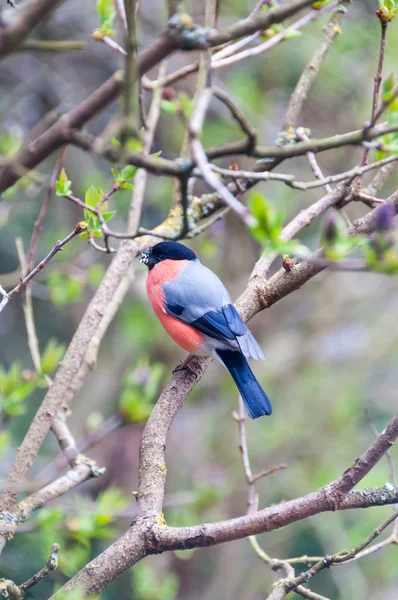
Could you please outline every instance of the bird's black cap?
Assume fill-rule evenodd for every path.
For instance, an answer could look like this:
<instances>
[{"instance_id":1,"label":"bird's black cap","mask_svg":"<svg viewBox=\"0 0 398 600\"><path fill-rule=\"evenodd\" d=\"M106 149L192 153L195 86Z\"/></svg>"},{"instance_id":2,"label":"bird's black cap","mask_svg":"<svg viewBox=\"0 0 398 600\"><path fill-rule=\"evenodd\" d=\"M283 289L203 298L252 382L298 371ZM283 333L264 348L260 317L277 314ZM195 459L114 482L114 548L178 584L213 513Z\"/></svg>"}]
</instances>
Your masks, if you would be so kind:
<instances>
[{"instance_id":1,"label":"bird's black cap","mask_svg":"<svg viewBox=\"0 0 398 600\"><path fill-rule=\"evenodd\" d=\"M158 263L164 260L195 260L197 257L193 251L182 244L176 242L167 241L161 242L143 252L140 257L140 262L147 265L150 270Z\"/></svg>"}]
</instances>

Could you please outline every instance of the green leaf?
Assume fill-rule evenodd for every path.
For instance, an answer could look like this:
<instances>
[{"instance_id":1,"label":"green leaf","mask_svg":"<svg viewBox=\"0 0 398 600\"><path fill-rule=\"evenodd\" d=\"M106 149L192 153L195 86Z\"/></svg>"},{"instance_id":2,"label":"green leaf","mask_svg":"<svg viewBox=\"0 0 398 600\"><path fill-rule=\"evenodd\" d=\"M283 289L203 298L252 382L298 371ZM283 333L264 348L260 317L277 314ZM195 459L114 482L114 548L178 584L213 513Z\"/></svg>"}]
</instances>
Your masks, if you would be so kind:
<instances>
[{"instance_id":1,"label":"green leaf","mask_svg":"<svg viewBox=\"0 0 398 600\"><path fill-rule=\"evenodd\" d=\"M65 346L61 344L58 344L56 340L51 339L48 343L42 355L41 362L41 367L44 375L51 375L55 369L62 358L65 352Z\"/></svg>"},{"instance_id":2,"label":"green leaf","mask_svg":"<svg viewBox=\"0 0 398 600\"><path fill-rule=\"evenodd\" d=\"M11 158L17 154L23 145L23 139L21 129L17 128L12 129L14 130L2 132L0 135L0 154L4 157Z\"/></svg>"},{"instance_id":3,"label":"green leaf","mask_svg":"<svg viewBox=\"0 0 398 600\"><path fill-rule=\"evenodd\" d=\"M90 186L85 195L85 204L94 208L96 208L97 204L99 203L103 196L103 193L101 188L97 188L97 190L94 186Z\"/></svg>"},{"instance_id":4,"label":"green leaf","mask_svg":"<svg viewBox=\"0 0 398 600\"><path fill-rule=\"evenodd\" d=\"M87 221L88 223L88 230L91 231L95 230L99 228L100 228L100 224L99 217L96 215L92 215L91 217L90 215Z\"/></svg>"},{"instance_id":5,"label":"green leaf","mask_svg":"<svg viewBox=\"0 0 398 600\"><path fill-rule=\"evenodd\" d=\"M188 95L183 92L181 92L178 97L180 104L181 109L186 118L190 117L193 111L194 106L194 102L193 99L189 98Z\"/></svg>"},{"instance_id":6,"label":"green leaf","mask_svg":"<svg viewBox=\"0 0 398 600\"><path fill-rule=\"evenodd\" d=\"M53 271L48 274L47 281L49 290L50 300L57 306L61 307L74 302L79 302L82 296L84 284L82 280L64 275L56 271Z\"/></svg>"},{"instance_id":7,"label":"green leaf","mask_svg":"<svg viewBox=\"0 0 398 600\"><path fill-rule=\"evenodd\" d=\"M116 211L108 211L110 212L103 213L102 216L103 217L105 221L109 221L116 213Z\"/></svg>"},{"instance_id":8,"label":"green leaf","mask_svg":"<svg viewBox=\"0 0 398 600\"><path fill-rule=\"evenodd\" d=\"M142 359L138 364L136 368L126 374L123 383L123 389L119 403L119 411L127 421L134 422L141 422L147 419L152 409L154 401L157 395L160 384L164 371L164 366L159 363L149 366L148 359Z\"/></svg>"},{"instance_id":9,"label":"green leaf","mask_svg":"<svg viewBox=\"0 0 398 600\"><path fill-rule=\"evenodd\" d=\"M36 388L39 382L38 374L30 371L23 371L19 362L13 363L8 371L0 365L0 416L10 417L24 414L26 410L24 401Z\"/></svg>"},{"instance_id":10,"label":"green leaf","mask_svg":"<svg viewBox=\"0 0 398 600\"><path fill-rule=\"evenodd\" d=\"M304 34L300 31L298 31L291 29L287 29L285 33L285 39L287 40L294 39L298 37L300 37Z\"/></svg>"},{"instance_id":11,"label":"green leaf","mask_svg":"<svg viewBox=\"0 0 398 600\"><path fill-rule=\"evenodd\" d=\"M139 168L133 165L126 165L122 170L120 173L120 177L123 181L127 181L134 178Z\"/></svg>"},{"instance_id":12,"label":"green leaf","mask_svg":"<svg viewBox=\"0 0 398 600\"><path fill-rule=\"evenodd\" d=\"M68 180L66 172L64 168L61 169L60 175L55 185L56 191L56 195L62 197L67 195L71 193L71 185L72 181Z\"/></svg>"},{"instance_id":13,"label":"green leaf","mask_svg":"<svg viewBox=\"0 0 398 600\"><path fill-rule=\"evenodd\" d=\"M172 115L176 114L179 110L180 109L180 105L178 101L174 99L172 100L162 100L160 103L160 107L164 114L168 115Z\"/></svg>"},{"instance_id":14,"label":"green leaf","mask_svg":"<svg viewBox=\"0 0 398 600\"><path fill-rule=\"evenodd\" d=\"M388 102L391 100L397 82L396 77L394 73L390 73L390 75L383 81L382 94L382 98L383 102Z\"/></svg>"},{"instance_id":15,"label":"green leaf","mask_svg":"<svg viewBox=\"0 0 398 600\"><path fill-rule=\"evenodd\" d=\"M252 195L250 199L250 205L252 213L258 223L251 230L255 238L262 244L267 244L275 249L279 242L279 237L284 221L284 213L275 209L271 204L260 192L256 191Z\"/></svg>"},{"instance_id":16,"label":"green leaf","mask_svg":"<svg viewBox=\"0 0 398 600\"><path fill-rule=\"evenodd\" d=\"M116 14L114 6L113 0L97 0L97 12L101 26L109 27L112 23L114 19Z\"/></svg>"},{"instance_id":17,"label":"green leaf","mask_svg":"<svg viewBox=\"0 0 398 600\"><path fill-rule=\"evenodd\" d=\"M323 8L329 4L333 0L317 0L310 6L315 10L319 10Z\"/></svg>"},{"instance_id":18,"label":"green leaf","mask_svg":"<svg viewBox=\"0 0 398 600\"><path fill-rule=\"evenodd\" d=\"M139 152L143 149L143 144L142 140L138 137L137 137L132 136L127 142L126 147L128 151L132 153Z\"/></svg>"},{"instance_id":19,"label":"green leaf","mask_svg":"<svg viewBox=\"0 0 398 600\"><path fill-rule=\"evenodd\" d=\"M392 21L394 17L398 14L398 2L395 0L379 0L379 10L377 14L380 20L386 23Z\"/></svg>"}]
</instances>

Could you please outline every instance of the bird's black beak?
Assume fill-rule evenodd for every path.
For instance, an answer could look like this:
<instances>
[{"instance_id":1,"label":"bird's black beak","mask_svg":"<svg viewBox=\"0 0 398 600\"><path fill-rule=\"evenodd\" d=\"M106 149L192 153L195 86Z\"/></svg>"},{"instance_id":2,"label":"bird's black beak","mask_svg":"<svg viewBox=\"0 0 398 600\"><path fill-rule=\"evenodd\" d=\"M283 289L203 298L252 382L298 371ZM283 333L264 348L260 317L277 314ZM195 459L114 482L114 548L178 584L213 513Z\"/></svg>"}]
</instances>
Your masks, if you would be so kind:
<instances>
[{"instance_id":1,"label":"bird's black beak","mask_svg":"<svg viewBox=\"0 0 398 600\"><path fill-rule=\"evenodd\" d=\"M139 260L142 264L144 264L150 268L151 268L152 264L152 252L150 248L141 253Z\"/></svg>"}]
</instances>

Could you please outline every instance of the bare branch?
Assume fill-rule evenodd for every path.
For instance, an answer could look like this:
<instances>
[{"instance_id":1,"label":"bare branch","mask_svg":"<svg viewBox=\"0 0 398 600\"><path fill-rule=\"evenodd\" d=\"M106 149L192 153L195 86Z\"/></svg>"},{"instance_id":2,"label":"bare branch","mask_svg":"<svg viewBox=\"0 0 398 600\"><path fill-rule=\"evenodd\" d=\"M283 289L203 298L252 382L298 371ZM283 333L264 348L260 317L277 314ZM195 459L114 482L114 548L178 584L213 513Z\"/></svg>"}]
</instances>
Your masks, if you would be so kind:
<instances>
[{"instance_id":1,"label":"bare branch","mask_svg":"<svg viewBox=\"0 0 398 600\"><path fill-rule=\"evenodd\" d=\"M312 0L298 0L288 5L280 5L265 12L260 14L256 14L235 24L228 28L219 32L215 31L211 31L207 36L207 41L210 46L217 46L231 41L238 38L249 35L257 31L265 29L276 23L279 23L296 14L296 13L312 4Z\"/></svg>"},{"instance_id":2,"label":"bare branch","mask_svg":"<svg viewBox=\"0 0 398 600\"><path fill-rule=\"evenodd\" d=\"M200 95L189 125L190 140L193 157L206 182L219 196L224 203L230 208L248 225L254 225L255 221L247 207L240 203L228 189L217 177L213 172L199 138L203 122L213 91L207 87Z\"/></svg>"},{"instance_id":3,"label":"bare branch","mask_svg":"<svg viewBox=\"0 0 398 600\"><path fill-rule=\"evenodd\" d=\"M140 169L137 173L134 179L134 190L128 218L128 231L132 233L138 231L144 199L148 175L147 169ZM162 89L161 87L156 87L153 93L151 105L147 119L147 126L144 135L144 142L142 152L143 157L147 157L150 153L154 137L160 114L160 104ZM161 79L166 70L167 64L164 60L160 67L157 79Z\"/></svg>"},{"instance_id":4,"label":"bare branch","mask_svg":"<svg viewBox=\"0 0 398 600\"><path fill-rule=\"evenodd\" d=\"M377 120L376 116L380 89L381 84L386 44L386 40L388 24L385 20L379 19L381 27L381 38L379 56L377 71L374 80L374 85L370 126L373 126ZM361 164L363 166L368 163L370 149L366 147ZM361 186L362 178L357 182L358 190Z\"/></svg>"},{"instance_id":5,"label":"bare branch","mask_svg":"<svg viewBox=\"0 0 398 600\"><path fill-rule=\"evenodd\" d=\"M2 59L6 56L16 51L23 43L33 28L37 26L45 17L62 4L65 0L33 0L25 5L19 11L18 19L10 27L0 27L0 58Z\"/></svg>"},{"instance_id":6,"label":"bare branch","mask_svg":"<svg viewBox=\"0 0 398 600\"><path fill-rule=\"evenodd\" d=\"M326 177L320 177L313 181L306 182L296 181L294 175L288 174L274 173L269 171L255 172L227 169L221 168L215 165L211 165L211 169L229 179L245 179L253 181L281 181L291 188L304 191L321 187L325 187L328 194L332 188L327 189L330 184L336 183L348 180L352 180L364 173L394 163L398 162L398 156L392 155L381 160L362 167L357 166L345 172ZM194 171L196 176L201 174ZM372 202L378 202L377 198ZM308 153L314 156L312 152Z\"/></svg>"},{"instance_id":7,"label":"bare branch","mask_svg":"<svg viewBox=\"0 0 398 600\"><path fill-rule=\"evenodd\" d=\"M251 154L258 158L277 158L282 160L296 156L300 156L310 152L318 153L348 145L360 145L383 135L394 132L398 130L398 124L387 124L376 126L372 129L364 131L360 130L337 135L327 138L318 139L314 138L307 142L294 143L283 146L256 146ZM207 158L212 159L235 154L246 154L246 140L237 142L233 142L223 145L223 147L217 147L206 149ZM375 148L378 148L377 143Z\"/></svg>"},{"instance_id":8,"label":"bare branch","mask_svg":"<svg viewBox=\"0 0 398 600\"><path fill-rule=\"evenodd\" d=\"M24 583L19 586L22 593L24 594L32 587L38 583L52 571L56 569L58 565L58 553L60 548L58 543L56 543L52 546L50 555L44 568L37 573Z\"/></svg>"},{"instance_id":9,"label":"bare branch","mask_svg":"<svg viewBox=\"0 0 398 600\"><path fill-rule=\"evenodd\" d=\"M264 53L289 38L293 32L298 32L310 23L322 17L325 13L329 12L338 5L341 0L337 0L325 6L319 10L313 10L302 17L279 33L275 34L271 38L256 46L234 54L228 54L224 57L221 56L221 52L214 55L211 68L216 69L222 68ZM253 34L251 38L255 38L258 34ZM236 48L239 45L235 44ZM173 74L169 76L171 78Z\"/></svg>"},{"instance_id":10,"label":"bare branch","mask_svg":"<svg viewBox=\"0 0 398 600\"><path fill-rule=\"evenodd\" d=\"M30 272L33 268L33 265L36 254L39 239L43 223L47 213L53 192L55 187L55 183L59 176L63 163L66 149L63 149L59 157L53 170L48 188L37 219L35 222L28 255L26 273Z\"/></svg>"},{"instance_id":11,"label":"bare branch","mask_svg":"<svg viewBox=\"0 0 398 600\"><path fill-rule=\"evenodd\" d=\"M323 40L310 61L305 68L290 98L289 105L284 118L282 126L282 130L287 131L290 127L294 127L302 109L303 104L314 81L337 35L341 32L340 26L344 16L347 11L346 7L351 0L342 2L332 15L328 24L324 31Z\"/></svg>"},{"instance_id":12,"label":"bare branch","mask_svg":"<svg viewBox=\"0 0 398 600\"><path fill-rule=\"evenodd\" d=\"M28 51L53 52L61 52L67 50L75 50L79 51L87 48L87 44L86 42L70 40L58 40L54 41L50 40L26 40L17 50L21 52Z\"/></svg>"},{"instance_id":13,"label":"bare branch","mask_svg":"<svg viewBox=\"0 0 398 600\"><path fill-rule=\"evenodd\" d=\"M326 556L308 570L297 577L293 579L289 579L281 580L274 585L274 592L269 596L272 600L283 599L289 592L294 590L296 586L306 582L321 571L334 565L340 565L350 561L355 558L394 521L398 517L398 513L393 513L381 526L377 528L361 543L350 551L343 550L331 556Z\"/></svg>"},{"instance_id":14,"label":"bare branch","mask_svg":"<svg viewBox=\"0 0 398 600\"><path fill-rule=\"evenodd\" d=\"M16 295L24 288L26 287L33 277L47 265L50 260L54 257L56 253L62 250L64 245L66 244L78 234L85 230L86 226L84 226L80 223L77 223L74 230L67 236L62 240L57 241L50 252L43 260L39 262L33 270L21 279L20 283L11 290L6 296L9 301ZM5 305L2 307L3 309ZM4 302L4 295L3 300Z\"/></svg>"},{"instance_id":15,"label":"bare branch","mask_svg":"<svg viewBox=\"0 0 398 600\"><path fill-rule=\"evenodd\" d=\"M69 142L70 131L77 130L104 109L121 94L123 87L123 75L118 72L113 76L79 105L67 114L60 117L51 127L19 153L12 164L4 167L0 172L0 194L11 186L19 179L22 171L26 172L34 167L55 150ZM176 39L165 33L155 41L151 47L141 53L137 59L137 72L142 75L170 54L178 47Z\"/></svg>"}]
</instances>

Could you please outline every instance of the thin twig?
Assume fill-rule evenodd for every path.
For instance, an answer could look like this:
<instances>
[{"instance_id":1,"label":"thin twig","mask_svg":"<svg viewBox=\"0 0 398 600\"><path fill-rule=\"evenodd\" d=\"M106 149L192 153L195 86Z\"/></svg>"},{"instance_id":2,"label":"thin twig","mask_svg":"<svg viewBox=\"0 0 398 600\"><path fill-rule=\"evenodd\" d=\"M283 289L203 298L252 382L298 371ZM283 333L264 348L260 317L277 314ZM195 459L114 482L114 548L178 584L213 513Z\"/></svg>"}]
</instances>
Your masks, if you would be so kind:
<instances>
[{"instance_id":1,"label":"thin twig","mask_svg":"<svg viewBox=\"0 0 398 600\"><path fill-rule=\"evenodd\" d=\"M198 75L196 81L195 90L193 98L193 104L196 105L204 88L209 86L211 60L210 51L200 53L199 61L196 64ZM183 181L174 181L171 203L173 207L177 205L183 191L186 198L193 193L193 180L188 180ZM205 0L204 7L205 27L210 30L216 26L217 10L218 0ZM188 127L185 127L183 139L179 155L181 159L191 158L191 153L190 137ZM182 119L185 120L185 115L181 114ZM162 87L165 87L165 83L161 83ZM182 186L186 187L185 192Z\"/></svg>"},{"instance_id":2,"label":"thin twig","mask_svg":"<svg viewBox=\"0 0 398 600\"><path fill-rule=\"evenodd\" d=\"M94 446L123 425L124 420L119 414L111 416L107 419L94 431L84 434L73 446L69 444L68 449L73 450L67 457L65 452L61 452L55 457L40 471L35 479L41 482L46 482L50 481L52 477L64 469L70 460L68 460L69 456L73 460L80 454L85 452ZM62 414L54 419L54 423L56 420L65 422L65 416ZM60 438L60 431L58 427L58 443Z\"/></svg>"},{"instance_id":3,"label":"thin twig","mask_svg":"<svg viewBox=\"0 0 398 600\"><path fill-rule=\"evenodd\" d=\"M55 183L59 176L63 164L66 148L63 148L53 170L48 188L37 219L35 222L28 255L27 264L27 273L32 270L42 226L48 210L53 192L55 187Z\"/></svg>"},{"instance_id":4,"label":"thin twig","mask_svg":"<svg viewBox=\"0 0 398 600\"><path fill-rule=\"evenodd\" d=\"M83 41L65 40L41 40L31 39L24 42L22 46L19 49L20 52L27 51L54 52L63 52L66 50L75 50L79 51L84 49L87 47L87 43Z\"/></svg>"},{"instance_id":5,"label":"thin twig","mask_svg":"<svg viewBox=\"0 0 398 600\"><path fill-rule=\"evenodd\" d=\"M206 182L219 196L224 203L228 206L248 225L254 225L256 222L247 207L240 203L237 199L217 177L212 170L205 152L199 138L206 112L213 92L210 88L206 88L199 97L189 125L190 140L193 157Z\"/></svg>"},{"instance_id":6,"label":"thin twig","mask_svg":"<svg viewBox=\"0 0 398 600\"><path fill-rule=\"evenodd\" d=\"M41 375L41 361L39 345L34 320L31 290L30 286L25 289L23 296L22 306L25 320L27 334L28 344L33 364L37 373ZM21 273L22 277L25 277L29 271L28 269L26 256L24 250L22 238L16 238L16 245L18 257L21 268Z\"/></svg>"},{"instance_id":7,"label":"thin twig","mask_svg":"<svg viewBox=\"0 0 398 600\"><path fill-rule=\"evenodd\" d=\"M230 66L238 62L263 54L288 39L294 32L298 32L310 23L320 18L326 13L337 6L341 0L335 0L319 10L314 10L308 13L295 22L290 25L264 42L256 46L231 55L222 57L218 54L214 55L211 68L216 69ZM253 34L252 39L260 36Z\"/></svg>"},{"instance_id":8,"label":"thin twig","mask_svg":"<svg viewBox=\"0 0 398 600\"><path fill-rule=\"evenodd\" d=\"M52 546L50 555L44 568L34 575L24 583L19 586L23 594L24 594L32 587L38 583L52 571L56 569L58 565L58 553L60 548L59 544L56 543Z\"/></svg>"},{"instance_id":9,"label":"thin twig","mask_svg":"<svg viewBox=\"0 0 398 600\"><path fill-rule=\"evenodd\" d=\"M279 581L275 586L282 587L285 593L282 598L295 589L299 585L306 582L321 571L334 565L340 565L358 557L361 553L366 548L398 517L398 513L394 513L368 536L365 540L350 551L341 551L331 556L326 556L308 570L293 580L289 579Z\"/></svg>"},{"instance_id":10,"label":"thin twig","mask_svg":"<svg viewBox=\"0 0 398 600\"><path fill-rule=\"evenodd\" d=\"M233 117L237 122L248 139L247 153L250 154L252 149L255 147L257 140L257 134L256 130L252 127L247 119L243 113L239 108L232 100L227 93L222 90L217 88L212 89L213 96L219 100L228 108L231 113Z\"/></svg>"},{"instance_id":11,"label":"thin twig","mask_svg":"<svg viewBox=\"0 0 398 600\"><path fill-rule=\"evenodd\" d=\"M54 257L56 253L62 250L64 245L80 233L85 230L85 225L84 227L78 222L74 230L62 240L56 242L49 254L41 261L38 264L26 277L21 278L21 282L6 294L0 285L0 291L3 295L3 300L0 306L0 312L8 302L3 303L6 298L8 301L18 294L22 289L26 287L33 277L47 265L50 260Z\"/></svg>"},{"instance_id":12,"label":"thin twig","mask_svg":"<svg viewBox=\"0 0 398 600\"><path fill-rule=\"evenodd\" d=\"M2 296L2 299L0 303L0 313L8 303L10 299L7 291L3 288L1 284L0 285L0 292Z\"/></svg>"},{"instance_id":13,"label":"thin twig","mask_svg":"<svg viewBox=\"0 0 398 600\"><path fill-rule=\"evenodd\" d=\"M250 460L247 445L245 424L246 418L242 399L239 395L238 407L238 411L233 415L238 424L239 434L239 448L242 456L242 460L246 481L248 488L248 515L253 514L258 510L259 497L255 488L255 483L261 478L269 475L281 469L287 468L287 465L284 463L261 472L254 476L250 464ZM283 569L290 577L294 577L294 569L289 562L270 558L262 549L258 543L256 536L249 536L248 540L255 553L274 570ZM316 595L310 590L300 585L296 590L299 594L306 598L321 600L327 600L326 598Z\"/></svg>"},{"instance_id":14,"label":"thin twig","mask_svg":"<svg viewBox=\"0 0 398 600\"><path fill-rule=\"evenodd\" d=\"M137 129L136 122L136 75L137 69L135 56L137 52L136 31L136 0L125 0L125 5L127 25L128 30L127 37L127 52L125 64L124 79L123 104L123 128L121 134L121 140L120 159L123 164L127 148L127 143L133 131Z\"/></svg>"},{"instance_id":15,"label":"thin twig","mask_svg":"<svg viewBox=\"0 0 398 600\"><path fill-rule=\"evenodd\" d=\"M365 193L373 197L380 190L396 168L398 163L391 163L386 165L385 165L379 170L371 181L366 187L361 190L362 193Z\"/></svg>"},{"instance_id":16,"label":"thin twig","mask_svg":"<svg viewBox=\"0 0 398 600\"><path fill-rule=\"evenodd\" d=\"M388 23L383 19L379 19L381 27L381 36L379 56L377 71L374 80L374 86L373 93L371 117L369 125L369 128L372 127L377 120L376 116L377 112L377 108L382 77L387 35ZM370 150L369 148L365 148L365 149L361 165L365 166L368 162ZM357 182L357 188L360 189L362 182L362 178L361 176Z\"/></svg>"},{"instance_id":17,"label":"thin twig","mask_svg":"<svg viewBox=\"0 0 398 600\"><path fill-rule=\"evenodd\" d=\"M308 152L307 156L310 167L318 181L324 180L324 176L322 171L313 152ZM301 141L307 142L311 138L309 138L304 128L299 127L296 131L297 138ZM350 221L344 210L338 208L337 210L344 220L347 226L351 225ZM327 182L324 186L327 193L332 193L332 186Z\"/></svg>"},{"instance_id":18,"label":"thin twig","mask_svg":"<svg viewBox=\"0 0 398 600\"><path fill-rule=\"evenodd\" d=\"M220 210L216 212L203 223L195 228L191 229L187 236L188 240L194 238L200 235L210 227L224 217L229 211L229 207L225 207Z\"/></svg>"},{"instance_id":19,"label":"thin twig","mask_svg":"<svg viewBox=\"0 0 398 600\"><path fill-rule=\"evenodd\" d=\"M127 53L125 49L112 38L108 36L102 36L102 35L98 37L93 38L97 41L105 43L107 45L123 56L126 57Z\"/></svg>"},{"instance_id":20,"label":"thin twig","mask_svg":"<svg viewBox=\"0 0 398 600\"><path fill-rule=\"evenodd\" d=\"M385 456L387 461L390 474L390 480L392 485L395 486L397 485L397 481L394 463L392 455L390 451L387 451ZM375 424L372 420L370 415L369 408L365 405L365 418L375 437L378 438L379 432ZM397 540L398 532L398 521L394 520L392 536L394 542L398 543L398 538ZM398 504L394 506L394 511L398 513Z\"/></svg>"},{"instance_id":21,"label":"thin twig","mask_svg":"<svg viewBox=\"0 0 398 600\"><path fill-rule=\"evenodd\" d=\"M314 153L308 151L307 156L310 167L315 177L319 181L323 181L325 178L319 166ZM305 129L300 127L296 130L296 134L299 140L304 142L309 141L309 138L305 131ZM329 183L324 183L325 191L329 194L332 190L332 189Z\"/></svg>"},{"instance_id":22,"label":"thin twig","mask_svg":"<svg viewBox=\"0 0 398 600\"><path fill-rule=\"evenodd\" d=\"M66 417L63 413L59 413L54 419L51 426L51 429L66 459L71 466L75 466L75 462L79 452L76 442L66 422Z\"/></svg>"},{"instance_id":23,"label":"thin twig","mask_svg":"<svg viewBox=\"0 0 398 600\"><path fill-rule=\"evenodd\" d=\"M381 104L374 117L365 127L365 130L370 128L373 127L380 117L389 106L398 96L398 86L393 93L391 95L388 100L384 100Z\"/></svg>"},{"instance_id":24,"label":"thin twig","mask_svg":"<svg viewBox=\"0 0 398 600\"><path fill-rule=\"evenodd\" d=\"M309 90L321 67L337 35L341 32L340 26L344 16L347 11L346 7L349 3L349 0L341 3L332 15L326 28L325 28L322 42L315 52L312 58L305 68L290 98L288 107L282 125L282 130L287 131L290 127L294 127L301 112L303 104L308 94Z\"/></svg>"},{"instance_id":25,"label":"thin twig","mask_svg":"<svg viewBox=\"0 0 398 600\"><path fill-rule=\"evenodd\" d=\"M95 238L90 236L87 241L88 241L88 244L92 246L95 250L105 254L113 254L117 252L117 249L112 247L108 244L107 247L103 247L98 244L95 240Z\"/></svg>"},{"instance_id":26,"label":"thin twig","mask_svg":"<svg viewBox=\"0 0 398 600\"><path fill-rule=\"evenodd\" d=\"M144 201L148 177L148 172L144 169L139 169L134 179L134 189L131 201L129 212L127 230L132 233L137 232L141 218L142 209ZM162 88L158 87L153 90L152 101L146 121L146 126L141 154L146 157L150 154L158 122L160 114L160 104L162 92ZM167 62L163 61L159 68L158 79L161 79L166 71L167 66Z\"/></svg>"},{"instance_id":27,"label":"thin twig","mask_svg":"<svg viewBox=\"0 0 398 600\"><path fill-rule=\"evenodd\" d=\"M211 166L212 170L230 179L246 179L254 181L281 181L291 188L304 191L310 189L314 189L332 184L354 179L364 173L398 161L398 155L392 155L381 160L362 167L357 166L345 172L308 182L296 181L294 175L288 174L273 173L269 171L256 172L252 171L225 169L219 167L213 164ZM375 204L381 200L369 196ZM200 171L194 171L195 176L200 176Z\"/></svg>"},{"instance_id":28,"label":"thin twig","mask_svg":"<svg viewBox=\"0 0 398 600\"><path fill-rule=\"evenodd\" d=\"M123 0L114 0L114 4L115 6L116 12L122 25L125 36L126 37L127 37L128 31L127 21L125 8Z\"/></svg>"}]
</instances>

